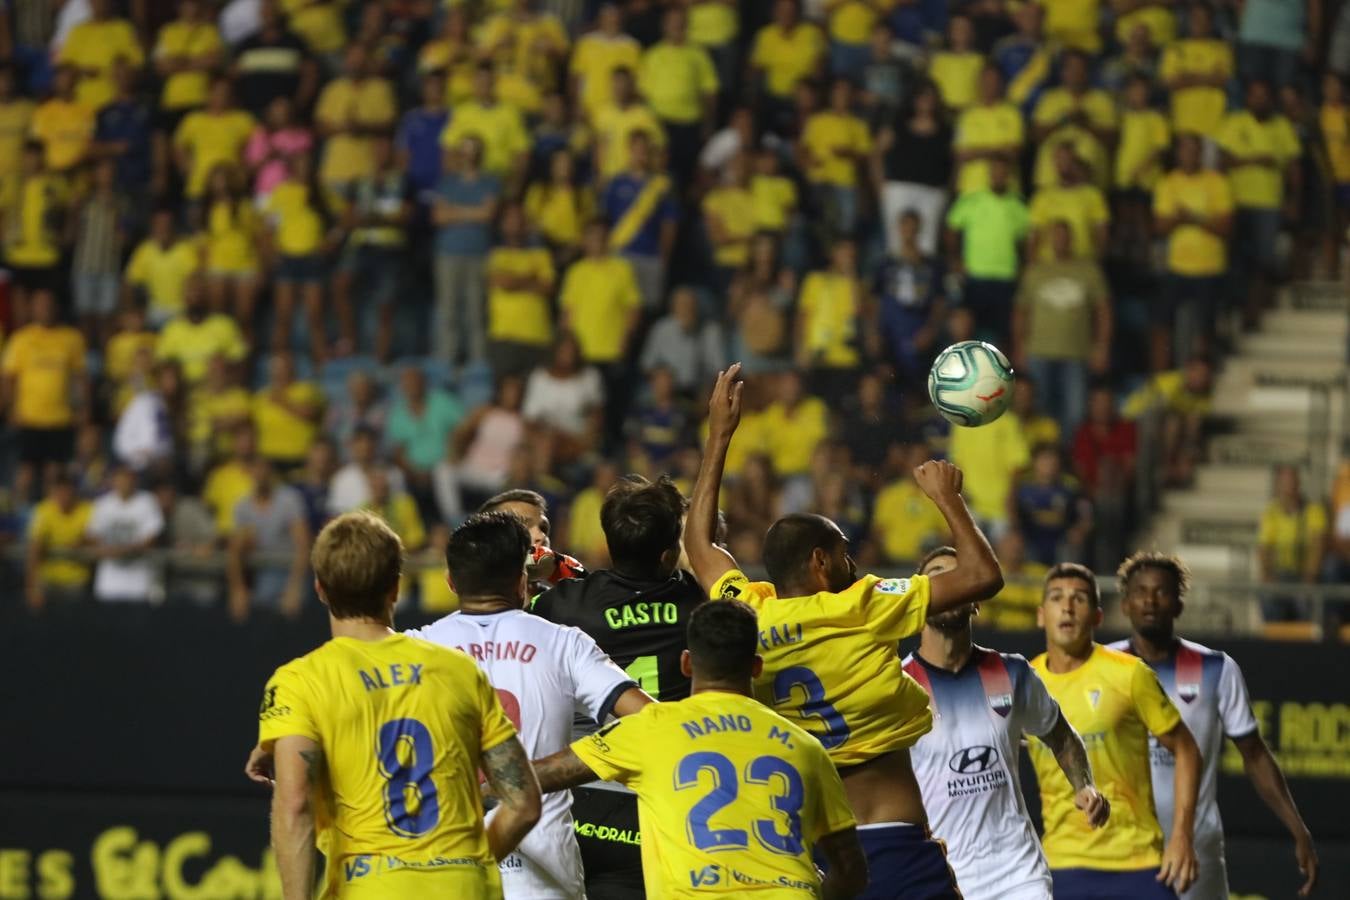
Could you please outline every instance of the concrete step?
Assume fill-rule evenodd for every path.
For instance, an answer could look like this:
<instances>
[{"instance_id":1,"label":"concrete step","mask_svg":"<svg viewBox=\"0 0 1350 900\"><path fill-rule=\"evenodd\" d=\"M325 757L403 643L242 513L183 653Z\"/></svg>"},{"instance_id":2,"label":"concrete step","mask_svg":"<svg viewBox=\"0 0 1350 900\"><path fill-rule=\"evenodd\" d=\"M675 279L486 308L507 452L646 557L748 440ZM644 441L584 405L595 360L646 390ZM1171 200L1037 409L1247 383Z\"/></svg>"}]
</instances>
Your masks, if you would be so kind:
<instances>
[{"instance_id":1,"label":"concrete step","mask_svg":"<svg viewBox=\"0 0 1350 900\"><path fill-rule=\"evenodd\" d=\"M1343 332L1322 335L1292 334L1273 332L1257 332L1239 337L1236 349L1240 354L1272 359L1314 359L1323 360L1329 365L1344 365L1346 354L1346 340Z\"/></svg>"},{"instance_id":2,"label":"concrete step","mask_svg":"<svg viewBox=\"0 0 1350 900\"><path fill-rule=\"evenodd\" d=\"M1339 281L1311 281L1295 284L1280 293L1279 304L1282 308L1302 310L1343 311L1350 307L1350 295L1345 284Z\"/></svg>"},{"instance_id":3,"label":"concrete step","mask_svg":"<svg viewBox=\"0 0 1350 900\"><path fill-rule=\"evenodd\" d=\"M1342 365L1331 365L1319 358L1310 359L1294 358L1272 359L1248 355L1239 355L1225 360L1218 382L1220 386L1231 384L1246 387L1326 387L1334 389L1346 383L1346 367Z\"/></svg>"},{"instance_id":4,"label":"concrete step","mask_svg":"<svg viewBox=\"0 0 1350 900\"><path fill-rule=\"evenodd\" d=\"M1258 518L1266 503L1266 498L1243 495L1233 495L1192 489L1168 491L1161 500L1161 509L1176 514L1183 520L1183 531L1186 523L1195 520L1206 523L1214 523L1215 542L1219 542L1225 539L1218 536L1221 525L1226 527L1230 523L1237 523L1242 527Z\"/></svg>"},{"instance_id":5,"label":"concrete step","mask_svg":"<svg viewBox=\"0 0 1350 900\"><path fill-rule=\"evenodd\" d=\"M1203 493L1218 493L1236 496L1265 498L1269 496L1271 488L1271 471L1269 466L1253 464L1233 464L1217 463L1202 465L1196 470L1195 489Z\"/></svg>"},{"instance_id":6,"label":"concrete step","mask_svg":"<svg viewBox=\"0 0 1350 900\"><path fill-rule=\"evenodd\" d=\"M1350 331L1350 319L1343 310L1330 311L1278 308L1265 314L1261 319L1261 332L1278 334L1345 335Z\"/></svg>"},{"instance_id":7,"label":"concrete step","mask_svg":"<svg viewBox=\"0 0 1350 900\"><path fill-rule=\"evenodd\" d=\"M1311 458L1306 435L1236 433L1216 436L1209 441L1208 456L1212 462L1230 465L1246 465L1267 467L1284 464L1307 466Z\"/></svg>"}]
</instances>

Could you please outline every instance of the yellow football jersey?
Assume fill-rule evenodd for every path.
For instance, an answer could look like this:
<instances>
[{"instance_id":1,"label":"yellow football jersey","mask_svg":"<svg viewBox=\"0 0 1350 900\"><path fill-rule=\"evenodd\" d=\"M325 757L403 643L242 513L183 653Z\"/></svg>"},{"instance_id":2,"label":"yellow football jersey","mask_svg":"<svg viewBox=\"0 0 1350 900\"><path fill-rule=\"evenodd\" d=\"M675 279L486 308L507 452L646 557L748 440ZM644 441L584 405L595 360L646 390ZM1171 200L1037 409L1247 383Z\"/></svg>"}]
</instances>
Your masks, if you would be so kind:
<instances>
[{"instance_id":1,"label":"yellow football jersey","mask_svg":"<svg viewBox=\"0 0 1350 900\"><path fill-rule=\"evenodd\" d=\"M927 693L903 671L898 653L898 640L921 631L928 613L930 584L927 576L884 580L868 574L841 593L822 592L808 597L777 598L773 584L752 581L735 568L719 578L710 593L713 598L742 600L755 609L759 618L760 652L764 659L763 673L755 684L756 697L819 739L837 766L857 765L886 753L910 747L933 726Z\"/></svg>"},{"instance_id":2,"label":"yellow football jersey","mask_svg":"<svg viewBox=\"0 0 1350 900\"><path fill-rule=\"evenodd\" d=\"M499 874L487 844L477 775L482 754L516 735L485 675L467 655L400 634L376 642L340 637L279 668L268 683L259 712L260 743L266 748L285 736L306 736L322 745L331 790L316 810L317 844L328 860L322 897L355 896L378 898L437 896L476 898L500 898Z\"/></svg>"},{"instance_id":3,"label":"yellow football jersey","mask_svg":"<svg viewBox=\"0 0 1350 900\"><path fill-rule=\"evenodd\" d=\"M1051 752L1039 740L1028 743L1040 786L1044 821L1044 849L1051 868L1085 868L1114 871L1154 868L1160 865L1164 836L1155 815L1151 783L1148 734L1161 735L1171 731L1181 721L1180 714L1164 692L1154 672L1139 658L1097 644L1087 662L1070 672L1059 674L1049 672L1044 653L1030 663L1086 745L1097 788L1111 803L1110 821L1105 828L1093 829L1073 804L1074 792Z\"/></svg>"},{"instance_id":4,"label":"yellow football jersey","mask_svg":"<svg viewBox=\"0 0 1350 900\"><path fill-rule=\"evenodd\" d=\"M642 861L647 897L671 898L716 895L797 898L818 896L820 881L810 852L820 838L856 825L838 773L819 741L750 697L709 690L680 701L650 705L571 745L573 752L602 779L624 783L637 793Z\"/></svg>"}]
</instances>

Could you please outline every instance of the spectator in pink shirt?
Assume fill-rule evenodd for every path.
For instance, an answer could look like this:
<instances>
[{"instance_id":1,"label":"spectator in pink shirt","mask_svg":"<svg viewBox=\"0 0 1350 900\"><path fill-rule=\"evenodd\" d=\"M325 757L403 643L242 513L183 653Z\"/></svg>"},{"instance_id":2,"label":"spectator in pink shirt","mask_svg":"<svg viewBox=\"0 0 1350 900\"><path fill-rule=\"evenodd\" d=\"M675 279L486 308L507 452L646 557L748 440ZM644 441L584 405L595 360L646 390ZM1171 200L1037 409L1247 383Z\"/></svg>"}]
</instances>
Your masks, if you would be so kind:
<instances>
[{"instance_id":1,"label":"spectator in pink shirt","mask_svg":"<svg viewBox=\"0 0 1350 900\"><path fill-rule=\"evenodd\" d=\"M288 159L307 152L312 148L314 139L311 131L295 122L292 100L283 96L274 99L266 108L264 123L256 127L245 148L245 160L254 176L254 198L259 204L269 196L274 188L286 178Z\"/></svg>"}]
</instances>

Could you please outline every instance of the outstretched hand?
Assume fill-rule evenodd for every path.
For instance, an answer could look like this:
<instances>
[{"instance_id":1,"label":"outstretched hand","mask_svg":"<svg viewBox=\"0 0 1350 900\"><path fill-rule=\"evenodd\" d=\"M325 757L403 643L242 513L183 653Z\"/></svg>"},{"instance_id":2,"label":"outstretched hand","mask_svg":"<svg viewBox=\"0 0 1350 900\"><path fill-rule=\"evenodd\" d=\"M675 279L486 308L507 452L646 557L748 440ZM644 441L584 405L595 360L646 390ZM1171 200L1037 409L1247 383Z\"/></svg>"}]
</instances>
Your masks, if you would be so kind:
<instances>
[{"instance_id":1,"label":"outstretched hand","mask_svg":"<svg viewBox=\"0 0 1350 900\"><path fill-rule=\"evenodd\" d=\"M740 421L744 383L738 379L741 368L741 363L734 363L719 374L709 400L709 440L730 440Z\"/></svg>"}]
</instances>

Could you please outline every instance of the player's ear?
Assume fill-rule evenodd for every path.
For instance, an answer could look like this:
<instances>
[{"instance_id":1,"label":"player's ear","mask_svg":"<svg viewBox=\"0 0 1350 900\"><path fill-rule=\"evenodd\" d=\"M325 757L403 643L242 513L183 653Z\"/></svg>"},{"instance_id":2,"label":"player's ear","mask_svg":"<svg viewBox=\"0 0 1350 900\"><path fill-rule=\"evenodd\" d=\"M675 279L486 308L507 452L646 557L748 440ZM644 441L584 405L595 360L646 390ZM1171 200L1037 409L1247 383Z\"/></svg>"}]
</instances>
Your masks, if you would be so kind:
<instances>
[{"instance_id":1,"label":"player's ear","mask_svg":"<svg viewBox=\"0 0 1350 900\"><path fill-rule=\"evenodd\" d=\"M756 654L752 663L751 672L753 678L757 679L762 675L764 663L762 655Z\"/></svg>"},{"instance_id":2,"label":"player's ear","mask_svg":"<svg viewBox=\"0 0 1350 900\"><path fill-rule=\"evenodd\" d=\"M692 678L692 667L690 651L686 649L682 651L680 659L680 670L684 678Z\"/></svg>"},{"instance_id":3,"label":"player's ear","mask_svg":"<svg viewBox=\"0 0 1350 900\"><path fill-rule=\"evenodd\" d=\"M1045 627L1044 602L1036 607L1036 621L1037 627L1042 629Z\"/></svg>"},{"instance_id":4,"label":"player's ear","mask_svg":"<svg viewBox=\"0 0 1350 900\"><path fill-rule=\"evenodd\" d=\"M1094 629L1100 627L1104 618L1104 611L1099 605L1093 609L1093 625Z\"/></svg>"},{"instance_id":5,"label":"player's ear","mask_svg":"<svg viewBox=\"0 0 1350 900\"><path fill-rule=\"evenodd\" d=\"M458 595L458 591L455 586L454 579L447 568L446 575L446 582L451 591L457 595Z\"/></svg>"},{"instance_id":6,"label":"player's ear","mask_svg":"<svg viewBox=\"0 0 1350 900\"><path fill-rule=\"evenodd\" d=\"M329 606L323 589L317 577L314 578L313 585L314 589L321 603L326 607Z\"/></svg>"}]
</instances>

